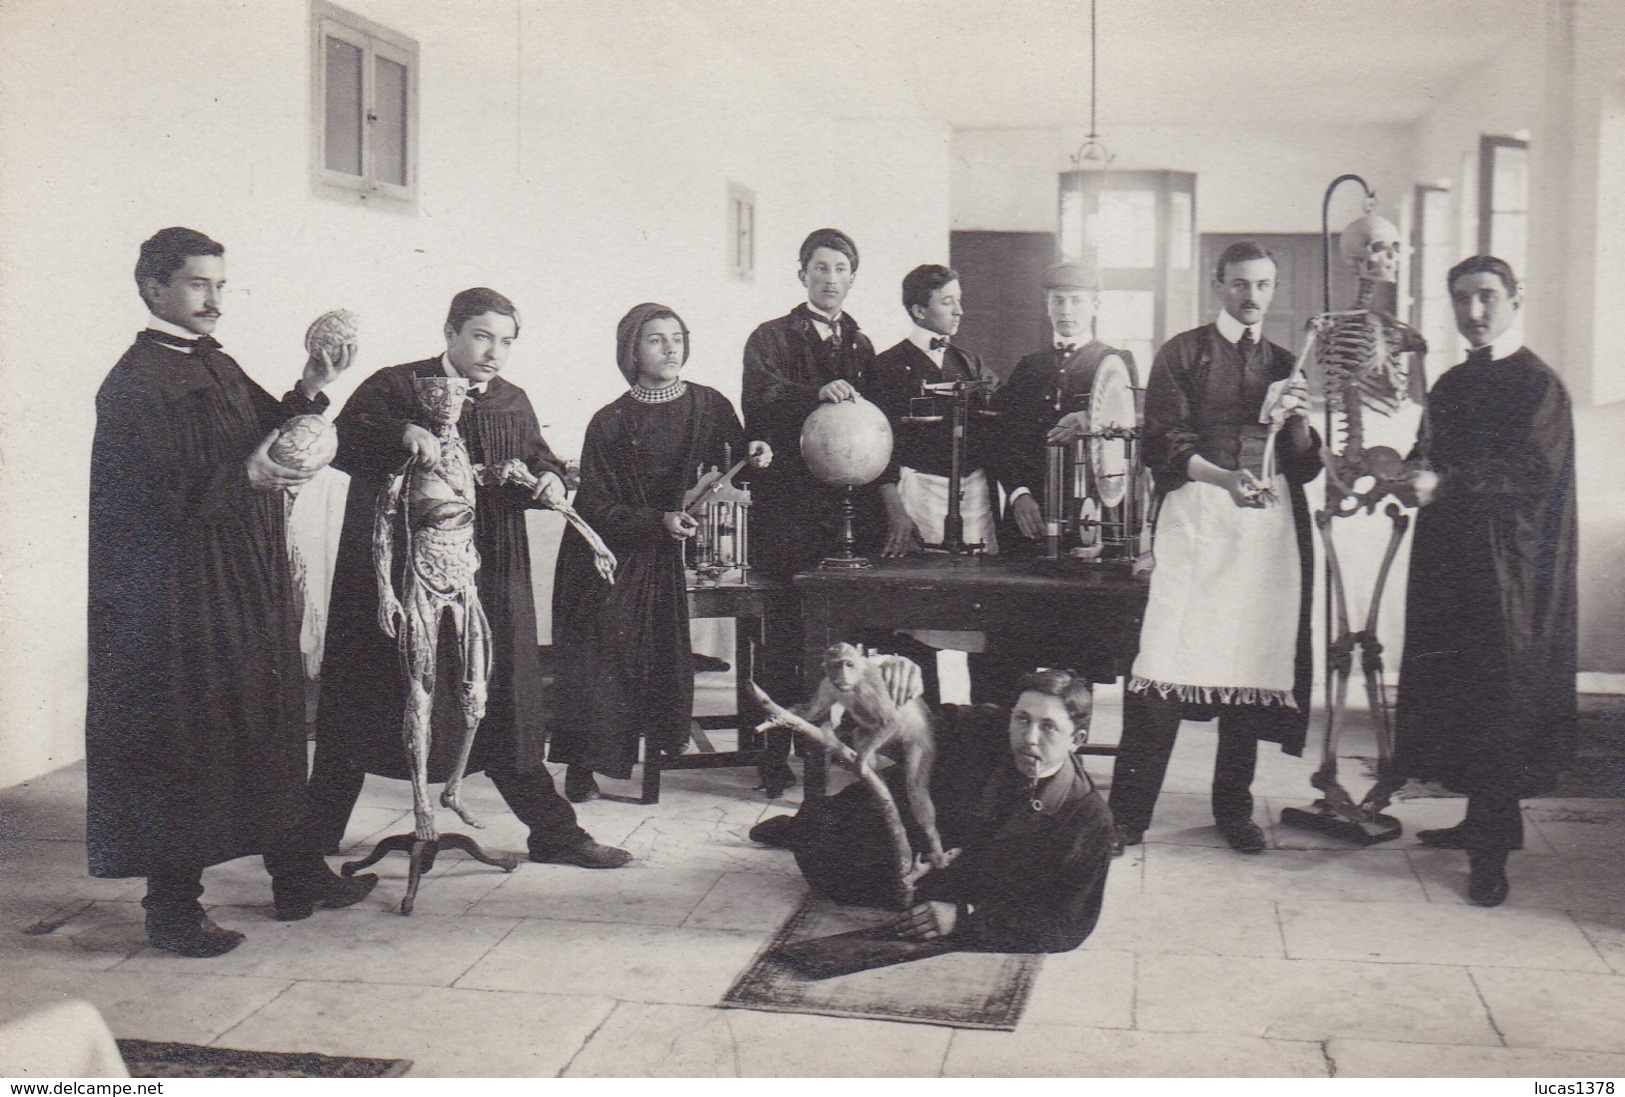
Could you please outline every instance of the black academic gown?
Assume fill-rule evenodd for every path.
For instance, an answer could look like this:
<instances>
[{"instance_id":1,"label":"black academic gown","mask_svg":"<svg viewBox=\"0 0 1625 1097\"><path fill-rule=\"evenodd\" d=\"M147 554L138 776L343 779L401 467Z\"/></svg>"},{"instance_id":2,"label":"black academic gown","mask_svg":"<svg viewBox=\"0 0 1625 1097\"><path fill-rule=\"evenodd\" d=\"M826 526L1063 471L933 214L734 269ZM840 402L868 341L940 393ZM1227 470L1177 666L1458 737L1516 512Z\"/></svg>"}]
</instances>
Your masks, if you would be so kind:
<instances>
[{"instance_id":1,"label":"black academic gown","mask_svg":"<svg viewBox=\"0 0 1625 1097\"><path fill-rule=\"evenodd\" d=\"M566 530L558 558L553 606L554 640L559 666L551 760L586 767L614 778L627 779L637 761L640 735L661 751L680 754L688 739L694 689L682 544L665 532L663 513L680 510L683 492L694 484L699 466L725 468L725 446L738 458L746 452L746 435L730 402L717 390L690 383L685 393L669 404L642 406L628 393L595 413L586 432L576 509L617 556L613 585L598 576L590 548L574 527ZM659 438L642 433L636 425L651 413L662 417Z\"/></svg>"},{"instance_id":2,"label":"black academic gown","mask_svg":"<svg viewBox=\"0 0 1625 1097\"><path fill-rule=\"evenodd\" d=\"M303 814L306 765L297 607L287 555L283 492L253 491L244 464L269 431L294 414L321 411L327 397L310 401L291 391L279 404L219 349L189 353L164 345L153 332L142 332L99 389L90 483L87 751L87 848L92 876L143 876L159 870L200 868L250 854L287 850L289 829Z\"/></svg>"},{"instance_id":3,"label":"black academic gown","mask_svg":"<svg viewBox=\"0 0 1625 1097\"><path fill-rule=\"evenodd\" d=\"M833 380L845 379L861 391L874 355L873 345L850 314L841 315L839 345L820 338L809 307L803 302L785 316L761 324L748 339L743 354L742 408L749 437L768 441L774 451L773 465L759 473L753 485L752 559L766 574L783 577L813 565L839 548L843 491L815 479L801 458L799 442L803 421L819 404L818 390ZM858 510L857 537L861 552L880 543L885 527L877 491L870 485L854 492Z\"/></svg>"},{"instance_id":4,"label":"black academic gown","mask_svg":"<svg viewBox=\"0 0 1625 1097\"><path fill-rule=\"evenodd\" d=\"M378 370L358 387L337 418L341 446L333 465L352 476L332 587L317 730L321 750L371 773L398 779L410 778L410 762L401 738L405 685L396 641L379 628L372 544L375 507L380 492L408 458L400 439L409 421L430 429L417 410L412 378L445 373L438 358ZM476 585L493 633L493 657L486 714L479 728L468 770L532 771L542 765L546 737L545 714L525 510L541 507L522 486L479 486L476 493L475 540L480 562ZM536 474L564 471L541 435L537 418L526 392L499 376L466 404L458 426L473 463L496 466L518 457ZM439 653L429 780L442 782L452 770L466 728L457 703L461 673L447 615ZM394 560L405 560L406 540L398 529Z\"/></svg>"},{"instance_id":5,"label":"black academic gown","mask_svg":"<svg viewBox=\"0 0 1625 1097\"><path fill-rule=\"evenodd\" d=\"M1576 734L1577 532L1572 414L1569 397L1557 375L1526 348L1496 362L1467 361L1446 372L1433 387L1416 459L1426 459L1441 477L1439 496L1418 514L1408 582L1406 636L1398 694L1396 764L1405 776L1434 780L1467 794L1500 793L1520 798L1547 793L1573 755Z\"/></svg>"}]
</instances>

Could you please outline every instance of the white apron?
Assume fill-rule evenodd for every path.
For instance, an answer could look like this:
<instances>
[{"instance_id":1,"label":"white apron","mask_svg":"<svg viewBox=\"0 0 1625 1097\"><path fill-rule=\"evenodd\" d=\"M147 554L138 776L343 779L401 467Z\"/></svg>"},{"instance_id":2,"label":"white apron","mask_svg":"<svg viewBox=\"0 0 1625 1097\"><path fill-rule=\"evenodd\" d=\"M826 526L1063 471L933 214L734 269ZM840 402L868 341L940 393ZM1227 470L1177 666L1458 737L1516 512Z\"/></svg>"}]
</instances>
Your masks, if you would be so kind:
<instances>
[{"instance_id":1,"label":"white apron","mask_svg":"<svg viewBox=\"0 0 1625 1097\"><path fill-rule=\"evenodd\" d=\"M948 478L904 467L900 471L898 490L903 506L925 542L936 544L942 543L948 507ZM963 539L968 543L983 542L987 554L997 554L998 548L990 486L983 471L979 469L961 478L961 514L963 522ZM979 653L985 650L985 635L982 631L905 630L921 642L937 648Z\"/></svg>"},{"instance_id":2,"label":"white apron","mask_svg":"<svg viewBox=\"0 0 1625 1097\"><path fill-rule=\"evenodd\" d=\"M1278 502L1262 509L1238 508L1224 488L1193 480L1165 496L1157 521L1154 539L1155 566L1129 689L1144 693L1150 690L1188 702L1297 706L1293 691L1301 590L1300 562L1287 478L1277 475L1273 485Z\"/></svg>"}]
</instances>

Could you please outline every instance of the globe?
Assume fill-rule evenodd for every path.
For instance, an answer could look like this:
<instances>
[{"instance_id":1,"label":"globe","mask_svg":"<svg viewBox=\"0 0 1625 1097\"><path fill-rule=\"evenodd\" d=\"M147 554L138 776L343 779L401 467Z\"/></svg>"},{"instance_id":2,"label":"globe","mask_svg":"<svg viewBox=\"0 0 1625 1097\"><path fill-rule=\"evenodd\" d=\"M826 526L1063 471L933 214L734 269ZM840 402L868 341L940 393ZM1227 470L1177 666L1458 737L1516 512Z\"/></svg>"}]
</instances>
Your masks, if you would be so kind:
<instances>
[{"instance_id":1,"label":"globe","mask_svg":"<svg viewBox=\"0 0 1625 1097\"><path fill-rule=\"evenodd\" d=\"M320 414L306 414L294 417L283 423L268 452L271 459L281 466L298 471L315 471L327 466L336 454L338 446L338 435L333 423Z\"/></svg>"},{"instance_id":2,"label":"globe","mask_svg":"<svg viewBox=\"0 0 1625 1097\"><path fill-rule=\"evenodd\" d=\"M868 484L883 472L891 456L893 440L891 426L886 416L875 404L859 399L822 404L807 417L801 431L800 448L805 463L816 478L831 485L856 487Z\"/></svg>"}]
</instances>

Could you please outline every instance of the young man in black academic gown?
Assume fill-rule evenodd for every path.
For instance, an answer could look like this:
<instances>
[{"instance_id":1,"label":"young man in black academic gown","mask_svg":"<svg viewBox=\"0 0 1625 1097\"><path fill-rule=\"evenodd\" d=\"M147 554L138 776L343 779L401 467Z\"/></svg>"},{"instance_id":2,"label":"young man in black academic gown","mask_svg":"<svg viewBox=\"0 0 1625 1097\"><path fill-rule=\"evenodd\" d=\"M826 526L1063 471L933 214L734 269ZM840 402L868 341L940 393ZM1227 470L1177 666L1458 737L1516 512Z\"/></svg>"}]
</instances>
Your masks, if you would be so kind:
<instances>
[{"instance_id":1,"label":"young man in black academic gown","mask_svg":"<svg viewBox=\"0 0 1625 1097\"><path fill-rule=\"evenodd\" d=\"M1519 799L1548 794L1575 747L1577 643L1575 453L1570 400L1558 375L1523 344L1518 324L1523 302L1514 271L1498 257L1474 256L1455 266L1447 276L1458 327L1472 348L1465 361L1445 372L1432 389L1407 494L1420 507L1408 579L1406 635L1397 706L1396 767L1402 775L1439 782L1468 796L1464 821L1454 827L1417 833L1422 844L1469 853L1469 901L1495 907L1508 895L1507 855L1524 844Z\"/></svg>"},{"instance_id":2,"label":"young man in black academic gown","mask_svg":"<svg viewBox=\"0 0 1625 1097\"><path fill-rule=\"evenodd\" d=\"M161 230L142 245L134 280L152 316L98 390L90 491L87 750L87 844L90 872L99 877L146 876L146 931L153 946L193 958L220 955L236 947L244 935L214 924L200 905L205 867L259 853L272 876L276 916L286 921L310 916L316 905L347 906L367 895L377 876L345 880L330 871L300 826L306 808L303 679L298 639L298 612L286 546L284 492L314 475L278 466L268 455L278 425L294 415L320 412L329 402L321 390L349 363L355 348L308 359L298 384L279 403L254 382L211 336L223 310L224 247L193 229Z\"/></svg>"},{"instance_id":3,"label":"young man in black academic gown","mask_svg":"<svg viewBox=\"0 0 1625 1097\"><path fill-rule=\"evenodd\" d=\"M311 782L316 828L324 849L337 849L366 773L407 780L411 770L401 735L405 689L396 642L379 628L372 542L375 502L385 481L409 461L430 470L440 459L438 439L422 422L412 380L422 376L462 376L472 383L458 426L472 463L498 468L510 459L522 460L540 482L534 491L513 484L480 486L476 492L475 539L480 561L476 587L491 628L493 661L485 716L478 730L467 771L485 771L518 818L530 827L528 850L531 860L599 868L616 868L630 859L629 853L591 840L543 764L546 729L525 511L564 500L563 467L546 444L527 394L500 374L519 331L518 312L506 296L477 287L454 296L444 328L446 351L430 359L381 369L360 385L337 418L341 446L333 465L351 474L351 483L332 588L317 726L317 751ZM429 779L442 781L453 765L465 728L451 688L437 690ZM460 682L453 644L440 644L440 684Z\"/></svg>"},{"instance_id":4,"label":"young man in black academic gown","mask_svg":"<svg viewBox=\"0 0 1625 1097\"><path fill-rule=\"evenodd\" d=\"M775 456L772 466L753 475L750 558L763 575L784 580L834 554L840 544L843 490L814 478L800 455L800 433L807 416L822 404L857 398L874 357L874 346L843 306L860 265L858 251L850 236L832 227L810 232L798 251L798 276L808 298L785 315L763 323L749 336L743 352L742 409L747 437L766 440ZM792 601L768 624L769 632L760 680L772 694L790 697L802 689L796 665L801 645L798 611ZM856 536L861 552L878 545L884 525L873 486L855 489ZM794 781L785 759L789 746L788 732L771 732L760 775L771 797Z\"/></svg>"}]
</instances>

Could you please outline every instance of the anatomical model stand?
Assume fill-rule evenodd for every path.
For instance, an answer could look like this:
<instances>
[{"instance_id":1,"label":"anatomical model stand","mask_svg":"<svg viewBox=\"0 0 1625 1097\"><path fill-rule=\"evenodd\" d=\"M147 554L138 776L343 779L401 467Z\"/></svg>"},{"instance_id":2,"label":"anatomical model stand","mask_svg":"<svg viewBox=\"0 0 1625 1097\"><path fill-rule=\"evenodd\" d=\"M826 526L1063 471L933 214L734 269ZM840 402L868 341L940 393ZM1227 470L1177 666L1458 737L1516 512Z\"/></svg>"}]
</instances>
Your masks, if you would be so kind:
<instances>
[{"instance_id":1,"label":"anatomical model stand","mask_svg":"<svg viewBox=\"0 0 1625 1097\"><path fill-rule=\"evenodd\" d=\"M1285 808L1281 817L1284 824L1320 831L1362 844L1389 840L1401 834L1400 822L1382 812L1403 782L1393 771L1394 733L1387 700L1377 622L1383 589L1410 520L1392 500L1384 509L1392 524L1388 544L1371 594L1363 629L1353 631L1333 533L1335 520L1363 511L1369 514L1405 480L1404 458L1388 446L1364 447L1364 415L1367 410L1390 416L1406 402L1412 385L1407 355L1426 352L1422 335L1376 306L1379 289L1396 282L1401 242L1396 226L1374 213L1375 197L1359 176L1344 175L1328 186L1323 203L1323 248L1327 249L1326 310L1312 319L1297 371L1308 376L1311 390L1325 393L1325 506L1314 515L1325 550L1328 599L1327 644L1327 712L1321 762L1311 781L1323 796L1309 808ZM1369 706L1377 729L1378 779L1358 804L1337 780L1338 744L1356 647L1360 652ZM1366 189L1365 215L1343 230L1339 251L1358 276L1358 295L1354 308L1336 313L1330 310L1329 249L1326 215L1334 189L1352 179Z\"/></svg>"}]
</instances>

